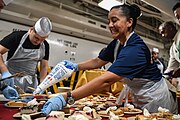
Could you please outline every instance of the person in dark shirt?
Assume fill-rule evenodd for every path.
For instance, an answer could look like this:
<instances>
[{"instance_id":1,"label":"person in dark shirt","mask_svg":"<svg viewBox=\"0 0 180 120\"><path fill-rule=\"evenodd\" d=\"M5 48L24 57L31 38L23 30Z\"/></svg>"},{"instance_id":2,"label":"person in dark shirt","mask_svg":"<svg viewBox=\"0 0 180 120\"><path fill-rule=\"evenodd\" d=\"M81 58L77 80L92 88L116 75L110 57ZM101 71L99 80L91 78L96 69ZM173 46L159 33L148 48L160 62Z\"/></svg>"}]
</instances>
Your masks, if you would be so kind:
<instances>
[{"instance_id":1,"label":"person in dark shirt","mask_svg":"<svg viewBox=\"0 0 180 120\"><path fill-rule=\"evenodd\" d=\"M19 96L17 92L14 88L9 86L5 83L2 81L0 81L0 91L2 91L3 95L8 99L15 99L19 97L17 96ZM12 2L14 0L0 0L0 12L2 8L3 10L4 6L5 6Z\"/></svg>"},{"instance_id":2,"label":"person in dark shirt","mask_svg":"<svg viewBox=\"0 0 180 120\"><path fill-rule=\"evenodd\" d=\"M118 81L122 81L128 86L132 96L132 102L136 108L145 109L145 107L148 111L153 113L158 111L158 108L161 107L168 109L173 113L177 113L177 105L173 98L172 100L172 95L160 71L155 63L153 65L151 62L151 54L149 49L140 36L137 35L134 31L137 21L141 14L141 11L139 7L135 5L128 5L125 4L112 7L108 15L108 23L111 34L113 40L102 53L98 57L81 62L77 64L70 61L62 61L66 63L65 66L72 66L75 71L80 70L94 69L99 68L110 62L113 63L112 64L105 73L82 86L72 91L65 93L63 93L48 100L43 107L42 112L48 114L53 110L59 110L67 104L73 104L75 100L78 100L98 92L102 91L107 87Z\"/></svg>"},{"instance_id":3,"label":"person in dark shirt","mask_svg":"<svg viewBox=\"0 0 180 120\"><path fill-rule=\"evenodd\" d=\"M1 57L0 61L1 67L0 65L0 70L2 74L2 78L8 77L18 72L22 72L26 75L22 77L16 77L12 79L7 80L4 82L13 87L15 85L14 84L19 87L26 92L32 93L33 91L27 87L31 87L36 88L38 84L38 81L35 73L36 73L37 66L40 61L40 81L44 79L46 77L48 68L49 50L49 45L47 41L45 40L49 35L52 29L52 25L50 21L47 17L42 17L37 21L33 27L29 28L29 30L27 31L15 31L3 38L0 42L0 49ZM7 51L7 57L6 64L4 64L3 60L2 55L6 53Z\"/></svg>"}]
</instances>

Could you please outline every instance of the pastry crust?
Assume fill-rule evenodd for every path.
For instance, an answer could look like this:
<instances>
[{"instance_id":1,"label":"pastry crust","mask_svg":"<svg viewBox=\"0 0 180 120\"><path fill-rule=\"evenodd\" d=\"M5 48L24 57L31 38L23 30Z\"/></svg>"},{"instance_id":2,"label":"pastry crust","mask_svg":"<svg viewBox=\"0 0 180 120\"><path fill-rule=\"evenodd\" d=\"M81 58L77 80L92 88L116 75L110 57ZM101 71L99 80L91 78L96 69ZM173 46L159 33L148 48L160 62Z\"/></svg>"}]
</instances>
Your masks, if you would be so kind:
<instances>
[{"instance_id":1,"label":"pastry crust","mask_svg":"<svg viewBox=\"0 0 180 120\"><path fill-rule=\"evenodd\" d=\"M10 101L7 103L8 107L20 107L27 106L27 103L18 101L19 102L15 101Z\"/></svg>"},{"instance_id":2,"label":"pastry crust","mask_svg":"<svg viewBox=\"0 0 180 120\"><path fill-rule=\"evenodd\" d=\"M35 106L31 106L21 107L20 112L22 114L29 114L38 112L38 106L36 104Z\"/></svg>"},{"instance_id":3,"label":"pastry crust","mask_svg":"<svg viewBox=\"0 0 180 120\"><path fill-rule=\"evenodd\" d=\"M136 115L136 119L134 120L152 120L152 118L145 117L144 115Z\"/></svg>"},{"instance_id":4,"label":"pastry crust","mask_svg":"<svg viewBox=\"0 0 180 120\"><path fill-rule=\"evenodd\" d=\"M159 119L172 120L173 118L173 114L168 112L160 112L156 113L151 114L151 116L150 117L146 117L143 115L136 115L136 120L148 120Z\"/></svg>"}]
</instances>

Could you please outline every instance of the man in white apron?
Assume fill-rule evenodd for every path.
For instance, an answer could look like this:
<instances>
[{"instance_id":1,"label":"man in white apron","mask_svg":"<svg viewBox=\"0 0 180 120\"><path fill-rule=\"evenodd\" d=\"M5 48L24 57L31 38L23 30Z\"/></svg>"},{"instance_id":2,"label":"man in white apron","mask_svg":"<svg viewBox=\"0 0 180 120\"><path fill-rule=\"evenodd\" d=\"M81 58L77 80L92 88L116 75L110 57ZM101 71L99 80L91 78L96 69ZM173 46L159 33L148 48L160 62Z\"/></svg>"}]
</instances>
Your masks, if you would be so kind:
<instances>
[{"instance_id":1,"label":"man in white apron","mask_svg":"<svg viewBox=\"0 0 180 120\"><path fill-rule=\"evenodd\" d=\"M41 67L40 76L40 80L43 80L47 74L48 65L49 53L49 45L45 39L48 37L52 29L52 25L50 21L47 17L42 17L35 23L34 27L31 27L28 31L15 31L10 34L1 40L0 45L0 52L2 55L7 52L8 52L7 61L6 66L3 62L3 59L0 59L1 67L0 68L2 75L2 77L7 77L13 74L18 72L22 72L26 75L23 77L15 77L14 79L6 80L5 82L10 85L12 86L16 85L26 92L33 92L32 90L27 87L31 87L35 88L38 84L37 78L36 77L36 73L38 62L40 62L40 69Z\"/></svg>"},{"instance_id":2,"label":"man in white apron","mask_svg":"<svg viewBox=\"0 0 180 120\"><path fill-rule=\"evenodd\" d=\"M163 38L164 37L165 37L173 41L173 43L170 49L170 57L169 59L167 68L164 73L165 74L171 73L172 71L178 68L179 68L180 60L180 29L178 30L176 30L176 28L173 22L169 21L167 22L162 23L159 27L159 31ZM171 82L174 86L178 88L180 84L180 78L172 78ZM168 77L170 76L166 76L164 77ZM178 82L179 80L179 84L178 86Z\"/></svg>"},{"instance_id":3,"label":"man in white apron","mask_svg":"<svg viewBox=\"0 0 180 120\"><path fill-rule=\"evenodd\" d=\"M123 81L129 88L132 92L133 102L136 108L144 109L145 108L153 113L158 111L158 107L162 107L170 110L170 112L175 113L177 112L176 105L173 99L171 99L171 94L164 79L163 80L162 75L155 64L151 64L151 55L149 49L142 39L133 31L136 25L138 17L140 17L141 13L140 8L135 5L128 5L125 4L121 5L112 7L108 15L109 24L108 24L113 40L109 43L107 47L97 58L93 58L79 63L78 64L66 61L66 65L71 66L76 70L74 71L80 70L93 69L101 67L110 62L113 63L112 64L105 73L82 86L70 92L61 94L48 100L45 104L42 110L43 113L48 114L53 110L58 110L63 108L66 104L66 103L70 104L74 104L74 101L101 91L107 87L118 81ZM118 48L117 58L114 58L117 40L121 42Z\"/></svg>"}]
</instances>

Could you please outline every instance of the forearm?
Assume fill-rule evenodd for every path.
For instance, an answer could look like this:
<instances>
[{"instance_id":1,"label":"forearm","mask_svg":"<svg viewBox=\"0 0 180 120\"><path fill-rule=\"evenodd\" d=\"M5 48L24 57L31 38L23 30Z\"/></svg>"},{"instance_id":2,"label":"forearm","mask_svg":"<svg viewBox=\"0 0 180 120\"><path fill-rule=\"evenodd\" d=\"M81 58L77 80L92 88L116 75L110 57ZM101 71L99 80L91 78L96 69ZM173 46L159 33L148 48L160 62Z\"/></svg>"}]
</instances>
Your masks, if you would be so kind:
<instances>
[{"instance_id":1,"label":"forearm","mask_svg":"<svg viewBox=\"0 0 180 120\"><path fill-rule=\"evenodd\" d=\"M1 53L0 55L0 72L2 73L8 71L8 70L5 64L4 65L4 61Z\"/></svg>"},{"instance_id":2,"label":"forearm","mask_svg":"<svg viewBox=\"0 0 180 120\"><path fill-rule=\"evenodd\" d=\"M47 75L47 69L44 69L40 71L40 82L42 82L45 78Z\"/></svg>"},{"instance_id":3,"label":"forearm","mask_svg":"<svg viewBox=\"0 0 180 120\"><path fill-rule=\"evenodd\" d=\"M116 82L121 80L123 78L120 76L116 75L113 73L109 72L105 72L104 74L96 78L84 85L72 91L72 95L74 96L75 100L76 100L86 97L90 95L92 95L96 93L100 92L107 88L109 86ZM65 94L65 98L66 100L66 96Z\"/></svg>"},{"instance_id":4,"label":"forearm","mask_svg":"<svg viewBox=\"0 0 180 120\"><path fill-rule=\"evenodd\" d=\"M44 61L40 63L40 81L43 81L47 75L48 71L48 62L46 61Z\"/></svg>"},{"instance_id":5,"label":"forearm","mask_svg":"<svg viewBox=\"0 0 180 120\"><path fill-rule=\"evenodd\" d=\"M104 61L98 58L94 58L83 62L78 63L78 69L81 70L85 70L96 69L101 67L108 63L107 61Z\"/></svg>"}]
</instances>

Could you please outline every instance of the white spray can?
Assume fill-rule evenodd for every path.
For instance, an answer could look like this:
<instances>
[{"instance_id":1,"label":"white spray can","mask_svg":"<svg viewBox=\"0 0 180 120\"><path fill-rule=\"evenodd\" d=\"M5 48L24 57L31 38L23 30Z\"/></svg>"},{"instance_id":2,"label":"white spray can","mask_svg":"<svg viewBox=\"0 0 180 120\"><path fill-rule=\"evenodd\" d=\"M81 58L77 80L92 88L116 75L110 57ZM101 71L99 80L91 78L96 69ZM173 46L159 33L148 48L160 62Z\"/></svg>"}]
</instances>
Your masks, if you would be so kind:
<instances>
[{"instance_id":1,"label":"white spray can","mask_svg":"<svg viewBox=\"0 0 180 120\"><path fill-rule=\"evenodd\" d=\"M37 94L41 93L47 89L47 88L56 83L66 78L70 77L74 70L72 67L73 66L68 66L64 65L67 63L63 62L61 62L57 64L46 77L40 84L41 85L38 85L36 89L33 93L33 94Z\"/></svg>"}]
</instances>

